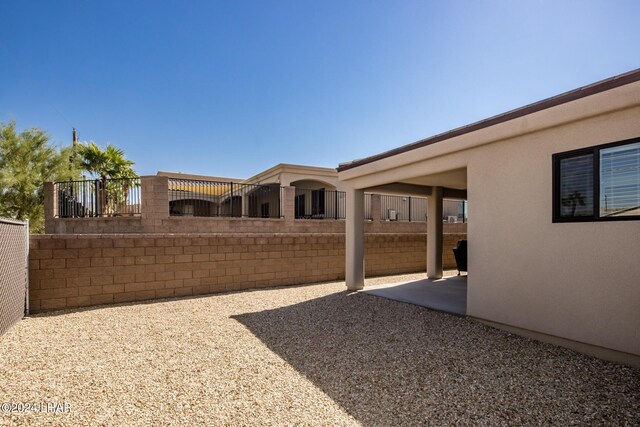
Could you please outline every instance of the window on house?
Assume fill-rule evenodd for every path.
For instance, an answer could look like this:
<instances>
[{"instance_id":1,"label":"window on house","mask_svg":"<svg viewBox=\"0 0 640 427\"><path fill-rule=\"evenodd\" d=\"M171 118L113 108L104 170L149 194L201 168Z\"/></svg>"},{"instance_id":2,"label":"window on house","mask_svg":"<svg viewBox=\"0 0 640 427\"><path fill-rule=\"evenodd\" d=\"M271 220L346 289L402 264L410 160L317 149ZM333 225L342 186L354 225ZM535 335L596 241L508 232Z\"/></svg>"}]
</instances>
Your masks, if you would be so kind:
<instances>
[{"instance_id":1,"label":"window on house","mask_svg":"<svg viewBox=\"0 0 640 427\"><path fill-rule=\"evenodd\" d=\"M560 160L560 216L564 218L589 217L594 215L593 182L594 184L593 167L593 154L586 154Z\"/></svg>"},{"instance_id":2,"label":"window on house","mask_svg":"<svg viewBox=\"0 0 640 427\"><path fill-rule=\"evenodd\" d=\"M625 219L640 219L640 140L635 139L553 155L554 177L553 222L568 222Z\"/></svg>"}]
</instances>

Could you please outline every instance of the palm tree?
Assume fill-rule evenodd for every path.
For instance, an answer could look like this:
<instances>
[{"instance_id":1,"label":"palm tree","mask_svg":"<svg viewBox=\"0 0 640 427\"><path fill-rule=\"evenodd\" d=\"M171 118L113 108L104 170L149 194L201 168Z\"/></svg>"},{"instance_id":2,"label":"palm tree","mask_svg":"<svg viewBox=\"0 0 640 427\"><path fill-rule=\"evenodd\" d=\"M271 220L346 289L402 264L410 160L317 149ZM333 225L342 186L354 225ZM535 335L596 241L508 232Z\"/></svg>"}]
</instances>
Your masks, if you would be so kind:
<instances>
[{"instance_id":1,"label":"palm tree","mask_svg":"<svg viewBox=\"0 0 640 427\"><path fill-rule=\"evenodd\" d=\"M585 198L580 192L576 190L567 197L562 199L562 205L567 207L571 207L572 210L571 217L574 217L578 206L585 206Z\"/></svg>"},{"instance_id":2,"label":"palm tree","mask_svg":"<svg viewBox=\"0 0 640 427\"><path fill-rule=\"evenodd\" d=\"M134 162L126 159L123 150L120 149L110 144L103 150L94 142L77 145L77 152L81 168L89 173L99 177L100 183L99 198L100 214L104 211L107 206L107 199L108 181L116 179L125 179L116 186L123 189L122 193L118 192L116 188L112 189L115 197L114 203L120 203L126 200L131 183L131 179L137 178L137 174L133 168Z\"/></svg>"},{"instance_id":3,"label":"palm tree","mask_svg":"<svg viewBox=\"0 0 640 427\"><path fill-rule=\"evenodd\" d=\"M110 144L103 151L94 141L86 144L78 144L77 149L80 159L80 163L83 170L96 175L103 181L107 179L128 178L133 178L137 176L133 168L134 162L125 159L124 151Z\"/></svg>"}]
</instances>

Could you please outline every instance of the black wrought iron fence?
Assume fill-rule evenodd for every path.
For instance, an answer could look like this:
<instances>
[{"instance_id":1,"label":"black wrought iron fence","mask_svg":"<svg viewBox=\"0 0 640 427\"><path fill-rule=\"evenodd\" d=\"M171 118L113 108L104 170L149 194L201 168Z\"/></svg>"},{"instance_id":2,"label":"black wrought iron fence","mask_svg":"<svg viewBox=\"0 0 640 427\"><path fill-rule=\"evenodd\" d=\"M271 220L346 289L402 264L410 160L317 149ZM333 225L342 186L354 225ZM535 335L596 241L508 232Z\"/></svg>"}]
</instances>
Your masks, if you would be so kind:
<instances>
[{"instance_id":1,"label":"black wrought iron fence","mask_svg":"<svg viewBox=\"0 0 640 427\"><path fill-rule=\"evenodd\" d=\"M63 181L54 183L54 192L57 198L56 209L56 217L63 218L97 217L114 216L128 216L141 215L141 187L139 178L119 178L121 179Z\"/></svg>"},{"instance_id":2,"label":"black wrought iron fence","mask_svg":"<svg viewBox=\"0 0 640 427\"><path fill-rule=\"evenodd\" d=\"M364 196L364 212L365 220L369 220L369 221L373 220L372 201L372 194L370 193L365 193Z\"/></svg>"},{"instance_id":3,"label":"black wrought iron fence","mask_svg":"<svg viewBox=\"0 0 640 427\"><path fill-rule=\"evenodd\" d=\"M306 189L296 188L294 206L296 219L332 219L337 220L346 218L346 192L322 189Z\"/></svg>"},{"instance_id":4,"label":"black wrought iron fence","mask_svg":"<svg viewBox=\"0 0 640 427\"><path fill-rule=\"evenodd\" d=\"M214 181L169 178L169 203L171 216L222 217L281 218L283 211L282 207L283 189L278 185L263 185L245 184L234 182Z\"/></svg>"},{"instance_id":5,"label":"black wrought iron fence","mask_svg":"<svg viewBox=\"0 0 640 427\"><path fill-rule=\"evenodd\" d=\"M427 200L423 198L407 196L380 195L381 215L381 220L396 221L425 222L427 213Z\"/></svg>"}]
</instances>

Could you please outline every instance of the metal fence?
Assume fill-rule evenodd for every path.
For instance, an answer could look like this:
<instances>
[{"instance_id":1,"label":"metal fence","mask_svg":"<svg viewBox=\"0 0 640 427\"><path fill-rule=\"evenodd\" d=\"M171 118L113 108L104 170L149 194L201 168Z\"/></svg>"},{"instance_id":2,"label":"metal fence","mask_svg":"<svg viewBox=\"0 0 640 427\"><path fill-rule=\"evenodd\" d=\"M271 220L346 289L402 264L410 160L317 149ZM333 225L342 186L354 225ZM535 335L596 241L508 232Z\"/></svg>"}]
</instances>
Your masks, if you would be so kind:
<instances>
[{"instance_id":1,"label":"metal fence","mask_svg":"<svg viewBox=\"0 0 640 427\"><path fill-rule=\"evenodd\" d=\"M372 194L370 193L365 193L364 196L364 214L365 220L371 221L373 220L372 203Z\"/></svg>"},{"instance_id":2,"label":"metal fence","mask_svg":"<svg viewBox=\"0 0 640 427\"><path fill-rule=\"evenodd\" d=\"M169 178L169 204L171 216L226 217L280 218L283 213L282 201L283 189L278 185L262 185L244 184L233 182L194 180Z\"/></svg>"},{"instance_id":3,"label":"metal fence","mask_svg":"<svg viewBox=\"0 0 640 427\"><path fill-rule=\"evenodd\" d=\"M443 221L450 223L466 223L468 219L467 212L468 204L466 200L443 200Z\"/></svg>"},{"instance_id":4,"label":"metal fence","mask_svg":"<svg viewBox=\"0 0 640 427\"><path fill-rule=\"evenodd\" d=\"M342 191L329 190L323 189L306 189L296 188L294 205L295 215L295 219L330 219L337 220L346 218L346 193Z\"/></svg>"},{"instance_id":5,"label":"metal fence","mask_svg":"<svg viewBox=\"0 0 640 427\"><path fill-rule=\"evenodd\" d=\"M28 259L29 229L28 222L23 222L0 218L0 335L4 334L12 325L23 317L28 311Z\"/></svg>"},{"instance_id":6,"label":"metal fence","mask_svg":"<svg viewBox=\"0 0 640 427\"><path fill-rule=\"evenodd\" d=\"M396 221L425 222L427 218L427 199L418 197L387 195L380 195L380 219L384 221ZM467 223L467 202L464 200L443 200L443 221L451 223ZM365 193L365 218L368 219L372 218L371 199Z\"/></svg>"},{"instance_id":7,"label":"metal fence","mask_svg":"<svg viewBox=\"0 0 640 427\"><path fill-rule=\"evenodd\" d=\"M427 208L427 200L424 198L406 196L380 195L381 216L380 220L391 221L399 221L422 222L426 222Z\"/></svg>"},{"instance_id":8,"label":"metal fence","mask_svg":"<svg viewBox=\"0 0 640 427\"><path fill-rule=\"evenodd\" d=\"M140 215L141 195L140 178L123 178L121 179L64 181L54 183L54 193L57 197L56 210L56 216L62 218L101 217L110 216L127 216Z\"/></svg>"}]
</instances>

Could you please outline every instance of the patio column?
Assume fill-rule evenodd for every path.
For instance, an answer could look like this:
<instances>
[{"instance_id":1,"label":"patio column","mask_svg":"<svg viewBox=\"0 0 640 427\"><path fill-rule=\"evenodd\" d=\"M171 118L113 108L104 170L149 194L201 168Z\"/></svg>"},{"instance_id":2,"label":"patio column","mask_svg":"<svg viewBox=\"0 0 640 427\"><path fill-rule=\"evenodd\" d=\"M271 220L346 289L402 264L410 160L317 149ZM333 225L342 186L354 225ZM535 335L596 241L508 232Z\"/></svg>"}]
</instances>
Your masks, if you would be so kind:
<instances>
[{"instance_id":1,"label":"patio column","mask_svg":"<svg viewBox=\"0 0 640 427\"><path fill-rule=\"evenodd\" d=\"M427 277L430 279L438 279L442 278L443 274L442 247L443 249L443 191L442 187L433 187L431 196L427 196L427 212L428 216L427 221Z\"/></svg>"},{"instance_id":2,"label":"patio column","mask_svg":"<svg viewBox=\"0 0 640 427\"><path fill-rule=\"evenodd\" d=\"M347 189L346 194L346 265L345 277L347 288L353 291L362 289L364 286L364 190Z\"/></svg>"}]
</instances>

